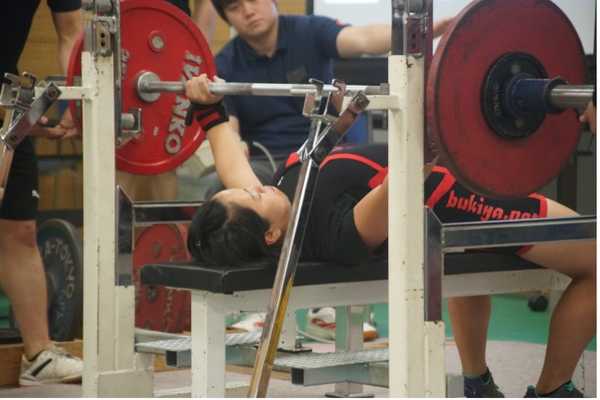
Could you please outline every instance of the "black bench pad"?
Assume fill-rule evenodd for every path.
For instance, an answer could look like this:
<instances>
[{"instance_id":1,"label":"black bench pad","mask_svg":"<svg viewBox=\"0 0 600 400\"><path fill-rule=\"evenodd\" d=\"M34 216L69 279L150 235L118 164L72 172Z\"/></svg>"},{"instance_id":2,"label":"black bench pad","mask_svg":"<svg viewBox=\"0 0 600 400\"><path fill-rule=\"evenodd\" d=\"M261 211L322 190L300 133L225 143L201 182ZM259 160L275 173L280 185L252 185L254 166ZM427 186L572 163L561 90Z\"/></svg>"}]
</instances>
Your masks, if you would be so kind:
<instances>
[{"instance_id":1,"label":"black bench pad","mask_svg":"<svg viewBox=\"0 0 600 400\"><path fill-rule=\"evenodd\" d=\"M266 262L256 263L242 267L212 267L190 262L145 265L141 271L141 280L142 284L163 285L175 288L204 290L216 293L230 294L239 291L263 289L272 288L275 275L276 267L273 263ZM303 262L299 264L294 282L295 286L337 283L344 283L383 280L387 280L388 276L387 259L374 260L367 264L356 266L348 266L317 262ZM534 269L540 267L517 256L508 254L475 252L471 253L454 253L445 255L445 275L451 275L469 273Z\"/></svg>"}]
</instances>

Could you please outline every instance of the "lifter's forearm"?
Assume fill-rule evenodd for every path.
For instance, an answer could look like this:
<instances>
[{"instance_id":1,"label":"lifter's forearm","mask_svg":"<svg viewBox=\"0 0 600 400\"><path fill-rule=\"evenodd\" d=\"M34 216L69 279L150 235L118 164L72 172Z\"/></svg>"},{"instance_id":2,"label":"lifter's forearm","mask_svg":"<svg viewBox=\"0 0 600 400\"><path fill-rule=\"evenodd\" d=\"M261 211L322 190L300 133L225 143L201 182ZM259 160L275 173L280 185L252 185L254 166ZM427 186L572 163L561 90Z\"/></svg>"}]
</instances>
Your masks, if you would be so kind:
<instances>
[{"instance_id":1,"label":"lifter's forearm","mask_svg":"<svg viewBox=\"0 0 600 400\"><path fill-rule=\"evenodd\" d=\"M247 188L261 185L261 183L251 168L249 161L241 145L238 135L227 122L218 125L210 129L207 134L213 155L217 172L221 181L226 188Z\"/></svg>"}]
</instances>

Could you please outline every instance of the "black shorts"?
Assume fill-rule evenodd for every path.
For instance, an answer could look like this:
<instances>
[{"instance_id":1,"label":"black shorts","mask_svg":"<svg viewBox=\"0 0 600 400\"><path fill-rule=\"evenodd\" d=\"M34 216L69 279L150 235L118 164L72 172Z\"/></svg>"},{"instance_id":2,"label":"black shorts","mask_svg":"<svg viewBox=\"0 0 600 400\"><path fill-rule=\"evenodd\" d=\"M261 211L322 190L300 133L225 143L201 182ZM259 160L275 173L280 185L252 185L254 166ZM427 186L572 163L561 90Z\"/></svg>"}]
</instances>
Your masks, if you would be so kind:
<instances>
[{"instance_id":1,"label":"black shorts","mask_svg":"<svg viewBox=\"0 0 600 400\"><path fill-rule=\"evenodd\" d=\"M447 169L440 167L435 167L426 183L426 205L434 211L436 215L443 223L484 221L493 220L509 220L543 218L547 217L547 200L544 196L537 194L532 194L525 198L509 199L496 199L476 194L457 182ZM489 251L516 254L522 254L532 247L527 246L498 247Z\"/></svg>"},{"instance_id":2,"label":"black shorts","mask_svg":"<svg viewBox=\"0 0 600 400\"><path fill-rule=\"evenodd\" d=\"M39 200L37 158L35 152L33 141L30 137L28 137L19 144L15 150L6 188L0 207L0 219L19 220L35 220L37 213Z\"/></svg>"},{"instance_id":3,"label":"black shorts","mask_svg":"<svg viewBox=\"0 0 600 400\"><path fill-rule=\"evenodd\" d=\"M547 198L538 194L532 194L526 198L510 199L495 199L479 195L469 190L459 183L447 169L436 166L425 184L425 195L426 203L443 223L542 218L547 217ZM364 262L371 256L383 255L387 248L387 240L374 252L370 252L360 237L355 224L352 209L359 199L352 200L349 195L347 201L337 204L338 215L330 220L331 225L328 233L328 237L334 238L329 247L321 252L320 256L326 260L335 261L347 264L354 264ZM521 246L497 247L484 250L500 253L516 254L521 255L533 246Z\"/></svg>"}]
</instances>

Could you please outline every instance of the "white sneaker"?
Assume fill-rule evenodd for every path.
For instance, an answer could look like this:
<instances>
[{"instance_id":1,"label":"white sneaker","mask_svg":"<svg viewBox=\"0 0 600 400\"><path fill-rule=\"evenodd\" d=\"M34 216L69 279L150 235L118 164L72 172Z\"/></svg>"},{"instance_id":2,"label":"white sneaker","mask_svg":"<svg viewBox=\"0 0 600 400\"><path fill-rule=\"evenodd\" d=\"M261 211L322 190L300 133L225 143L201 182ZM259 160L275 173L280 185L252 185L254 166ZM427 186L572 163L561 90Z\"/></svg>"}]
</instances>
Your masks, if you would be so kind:
<instances>
[{"instance_id":1,"label":"white sneaker","mask_svg":"<svg viewBox=\"0 0 600 400\"><path fill-rule=\"evenodd\" d=\"M83 363L80 358L73 356L62 349L53 345L53 346L43 351L36 357L34 361L29 361L23 354L21 362L21 372L19 380L19 384L23 386L32 386L53 383L71 383L80 382L83 369Z\"/></svg>"},{"instance_id":2,"label":"white sneaker","mask_svg":"<svg viewBox=\"0 0 600 400\"><path fill-rule=\"evenodd\" d=\"M331 307L324 307L317 310L316 312L312 309L309 310L307 314L307 320L306 331L307 335L317 340L321 339L327 341L335 341L336 335L335 308ZM363 322L363 341L370 341L375 340L378 336L376 328L367 322Z\"/></svg>"},{"instance_id":3,"label":"white sneaker","mask_svg":"<svg viewBox=\"0 0 600 400\"><path fill-rule=\"evenodd\" d=\"M242 319L236 323L231 326L232 328L242 330L248 332L262 330L264 326L266 315L266 313L249 313L244 315Z\"/></svg>"}]
</instances>

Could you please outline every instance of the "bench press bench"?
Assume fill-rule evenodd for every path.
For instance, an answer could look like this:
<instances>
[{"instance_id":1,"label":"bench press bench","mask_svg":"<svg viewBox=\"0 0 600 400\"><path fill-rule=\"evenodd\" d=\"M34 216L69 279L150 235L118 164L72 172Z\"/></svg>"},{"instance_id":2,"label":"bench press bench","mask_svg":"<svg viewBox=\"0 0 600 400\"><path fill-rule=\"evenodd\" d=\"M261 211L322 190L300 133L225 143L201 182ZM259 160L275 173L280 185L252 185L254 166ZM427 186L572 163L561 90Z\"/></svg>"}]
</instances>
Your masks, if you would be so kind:
<instances>
[{"instance_id":1,"label":"bench press bench","mask_svg":"<svg viewBox=\"0 0 600 400\"><path fill-rule=\"evenodd\" d=\"M356 266L347 266L315 262L304 262L299 264L280 341L280 348L292 351L296 348L296 331L294 313L296 309L326 306L336 306L337 327L346 322L348 337L336 339L336 351L343 351L337 359L330 357L325 361L317 354L300 354L295 362L293 356L278 357L275 366L290 368L293 383L308 385L331 383L339 383L341 395L360 392L363 388L359 384L387 386L387 368L383 374L370 373L368 367L378 368L378 362L387 361L387 350L360 351L362 346L362 307L352 307L378 303L388 303L388 268L386 259L376 259L367 264ZM168 363L175 366L192 368L192 396L225 396L226 337L234 337L225 334L225 318L228 313L242 311L265 311L268 302L277 266L266 262L253 264L239 268L206 266L189 262L145 265L141 271L141 283L152 285L162 285L174 288L191 290L192 306L192 334L190 339L180 341L175 348L163 343ZM543 269L514 255L487 252L445 253L441 295L448 297L563 289L569 280L563 275ZM137 344L138 351L146 351L150 348L161 347L161 342ZM246 354L246 362L253 362L254 353ZM349 351L357 356L351 357Z\"/></svg>"}]
</instances>

